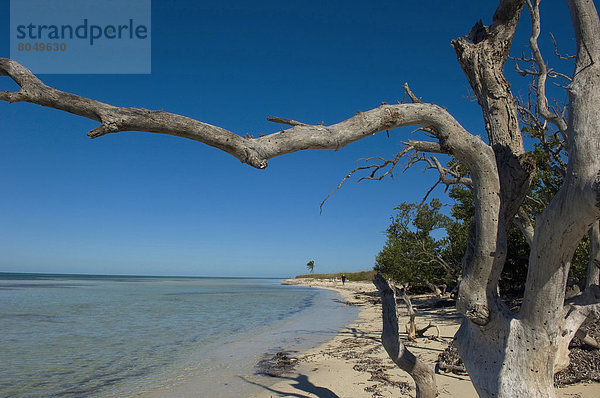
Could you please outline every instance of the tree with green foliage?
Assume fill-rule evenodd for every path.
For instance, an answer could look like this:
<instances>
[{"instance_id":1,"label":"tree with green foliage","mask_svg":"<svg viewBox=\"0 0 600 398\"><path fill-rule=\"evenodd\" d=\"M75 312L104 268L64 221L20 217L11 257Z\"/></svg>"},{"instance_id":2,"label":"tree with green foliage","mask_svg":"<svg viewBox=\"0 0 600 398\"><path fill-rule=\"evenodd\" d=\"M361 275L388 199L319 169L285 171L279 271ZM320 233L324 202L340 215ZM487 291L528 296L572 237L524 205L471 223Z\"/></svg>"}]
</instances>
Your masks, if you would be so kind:
<instances>
[{"instance_id":1,"label":"tree with green foliage","mask_svg":"<svg viewBox=\"0 0 600 398\"><path fill-rule=\"evenodd\" d=\"M390 279L406 286L426 286L435 291L437 286L456 283L456 278L460 270L460 262L449 263L444 257L444 253L447 249L450 242L446 237L436 238L435 233L440 234L440 230L446 230L453 222L449 217L441 213L442 203L437 199L432 199L429 204L403 203L395 208L396 214L392 217L391 222L387 229L387 239L383 248L376 257L375 270L383 274Z\"/></svg>"},{"instance_id":2,"label":"tree with green foliage","mask_svg":"<svg viewBox=\"0 0 600 398\"><path fill-rule=\"evenodd\" d=\"M311 260L307 262L306 266L310 273L313 273L314 271L314 266L315 264L313 260Z\"/></svg>"}]
</instances>

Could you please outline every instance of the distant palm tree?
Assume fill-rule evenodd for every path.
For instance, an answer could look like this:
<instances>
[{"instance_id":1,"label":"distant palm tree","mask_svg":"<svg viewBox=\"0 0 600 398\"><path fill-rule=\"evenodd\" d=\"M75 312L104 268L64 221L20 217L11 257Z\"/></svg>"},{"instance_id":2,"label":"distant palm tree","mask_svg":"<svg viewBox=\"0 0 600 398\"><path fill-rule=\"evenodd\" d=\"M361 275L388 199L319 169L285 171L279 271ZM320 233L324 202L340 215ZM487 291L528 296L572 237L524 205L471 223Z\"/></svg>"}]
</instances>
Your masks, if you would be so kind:
<instances>
[{"instance_id":1,"label":"distant palm tree","mask_svg":"<svg viewBox=\"0 0 600 398\"><path fill-rule=\"evenodd\" d=\"M314 271L314 262L315 261L311 260L306 264L308 271L309 269L310 273L313 273Z\"/></svg>"}]
</instances>

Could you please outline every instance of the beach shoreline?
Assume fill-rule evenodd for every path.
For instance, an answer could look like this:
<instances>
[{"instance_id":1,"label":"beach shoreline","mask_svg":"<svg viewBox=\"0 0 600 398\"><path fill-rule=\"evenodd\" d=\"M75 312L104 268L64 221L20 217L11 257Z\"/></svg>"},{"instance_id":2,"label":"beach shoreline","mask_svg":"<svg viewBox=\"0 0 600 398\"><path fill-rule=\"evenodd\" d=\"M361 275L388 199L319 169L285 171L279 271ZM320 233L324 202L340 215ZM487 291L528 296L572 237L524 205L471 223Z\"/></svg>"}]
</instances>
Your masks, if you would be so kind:
<instances>
[{"instance_id":1,"label":"beach shoreline","mask_svg":"<svg viewBox=\"0 0 600 398\"><path fill-rule=\"evenodd\" d=\"M139 383L124 394L106 396L111 397L163 398L168 397L188 398L203 396L228 397L241 397L262 391L265 387L278 382L278 379L259 373L257 363L263 359L282 351L288 351L292 356L318 346L334 337L341 328L353 321L358 313L357 309L341 304L339 293L329 290L318 290L310 289L305 286L285 286L280 278L274 283L285 298L290 295L304 298L300 301L284 301L289 305L282 307L281 315L260 326L233 332L220 340L220 344L202 352L200 356L193 350L182 357L172 365L172 370L156 372L153 380L148 383ZM253 300L253 296L248 296L249 301Z\"/></svg>"},{"instance_id":2,"label":"beach shoreline","mask_svg":"<svg viewBox=\"0 0 600 398\"><path fill-rule=\"evenodd\" d=\"M380 342L381 328L381 311L375 286L369 282L347 282L343 285L338 281L336 285L330 281L304 278L286 280L282 283L334 290L339 293L346 304L359 306L360 311L355 321L345 327L332 339L319 346L297 355L298 364L294 371L281 377L274 378L275 384L263 385L263 391L248 396L252 398L299 397L325 398L330 397L376 398L383 397L415 397L414 383L407 373L402 371L389 359ZM402 326L408 319L406 312L400 309L399 320L402 340L410 350L433 368L438 356L452 340L459 325L460 318L453 306L437 308L427 308L423 305L428 296L416 296L413 301L419 311L417 315L417 327L424 327L430 322L439 328L439 337L435 339L420 338L415 342L407 342ZM436 373L436 381L440 398L458 397L465 398L478 397L468 376L449 373ZM599 395L600 383L581 383L557 389L557 397L591 398ZM432 335L437 334L433 328Z\"/></svg>"}]
</instances>

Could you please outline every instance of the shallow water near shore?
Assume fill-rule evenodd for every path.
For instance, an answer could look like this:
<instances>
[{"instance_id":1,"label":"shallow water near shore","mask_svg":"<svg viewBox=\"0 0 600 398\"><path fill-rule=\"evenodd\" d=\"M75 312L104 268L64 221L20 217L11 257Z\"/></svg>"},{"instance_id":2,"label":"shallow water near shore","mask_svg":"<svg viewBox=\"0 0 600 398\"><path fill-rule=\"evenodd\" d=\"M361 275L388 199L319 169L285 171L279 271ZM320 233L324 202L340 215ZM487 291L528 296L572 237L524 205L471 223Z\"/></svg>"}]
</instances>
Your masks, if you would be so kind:
<instances>
[{"instance_id":1,"label":"shallow water near shore","mask_svg":"<svg viewBox=\"0 0 600 398\"><path fill-rule=\"evenodd\" d=\"M282 350L305 350L329 339L356 317L358 309L335 302L336 292L297 286L284 286L276 279L121 277L17 274L0 274L0 397L112 397L145 396L175 385L181 386L199 396L243 396L273 382L268 377L254 375L254 366L264 353Z\"/></svg>"}]
</instances>

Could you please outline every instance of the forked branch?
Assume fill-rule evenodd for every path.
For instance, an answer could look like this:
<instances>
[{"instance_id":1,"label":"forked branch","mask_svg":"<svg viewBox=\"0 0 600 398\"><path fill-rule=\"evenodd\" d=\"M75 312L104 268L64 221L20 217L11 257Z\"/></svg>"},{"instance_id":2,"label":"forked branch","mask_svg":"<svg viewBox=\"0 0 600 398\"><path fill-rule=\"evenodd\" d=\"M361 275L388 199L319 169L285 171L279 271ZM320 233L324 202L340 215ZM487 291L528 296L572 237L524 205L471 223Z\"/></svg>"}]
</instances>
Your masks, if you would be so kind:
<instances>
[{"instance_id":1,"label":"forked branch","mask_svg":"<svg viewBox=\"0 0 600 398\"><path fill-rule=\"evenodd\" d=\"M537 81L535 85L537 101L537 108L540 115L547 120L556 126L563 135L567 130L567 124L565 119L560 115L550 110L546 94L546 81L549 76L550 71L545 63L538 45L538 39L541 31L539 5L540 0L525 0L531 17L531 34L529 44L532 54L532 60L536 67L537 71L528 73L533 75Z\"/></svg>"}]
</instances>

